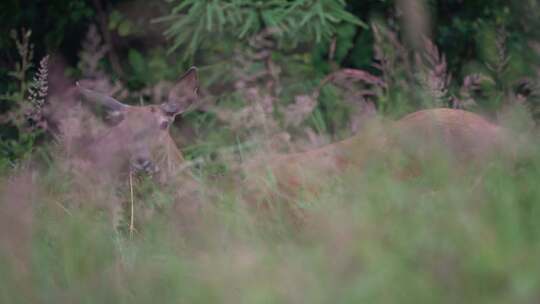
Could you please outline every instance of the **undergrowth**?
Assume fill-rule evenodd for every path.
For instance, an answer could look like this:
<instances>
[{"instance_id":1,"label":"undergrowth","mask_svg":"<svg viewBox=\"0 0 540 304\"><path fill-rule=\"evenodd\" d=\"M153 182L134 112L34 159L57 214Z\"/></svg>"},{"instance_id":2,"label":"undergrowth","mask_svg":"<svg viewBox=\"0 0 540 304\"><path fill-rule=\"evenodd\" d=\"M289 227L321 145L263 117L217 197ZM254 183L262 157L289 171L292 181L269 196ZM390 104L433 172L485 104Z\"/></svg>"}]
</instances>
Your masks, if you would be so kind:
<instances>
[{"instance_id":1,"label":"undergrowth","mask_svg":"<svg viewBox=\"0 0 540 304\"><path fill-rule=\"evenodd\" d=\"M161 302L166 303L326 303L330 302L427 303L533 303L538 302L540 238L540 189L535 185L540 176L540 151L532 144L525 159L516 161L496 160L481 169L456 170L445 159L435 157L423 165L424 175L408 179L397 179L385 162L373 162L361 172L348 171L339 176L328 177L326 185L318 195L303 195L295 201L305 216L301 225L291 223L282 202L278 198L271 202L275 206L267 216L260 217L239 200L238 192L226 191L206 199L201 219L189 230L178 228L168 193L150 182L142 183L145 195L135 194L136 233L131 238L126 230L113 227L106 211L75 190L70 178L52 163L38 175L21 171L19 175L3 182L3 213L11 216L2 220L3 246L0 257L0 300L4 303L124 302L135 303ZM143 213L150 205L155 211L150 220L143 220ZM215 190L215 181L205 180L203 187Z\"/></svg>"}]
</instances>

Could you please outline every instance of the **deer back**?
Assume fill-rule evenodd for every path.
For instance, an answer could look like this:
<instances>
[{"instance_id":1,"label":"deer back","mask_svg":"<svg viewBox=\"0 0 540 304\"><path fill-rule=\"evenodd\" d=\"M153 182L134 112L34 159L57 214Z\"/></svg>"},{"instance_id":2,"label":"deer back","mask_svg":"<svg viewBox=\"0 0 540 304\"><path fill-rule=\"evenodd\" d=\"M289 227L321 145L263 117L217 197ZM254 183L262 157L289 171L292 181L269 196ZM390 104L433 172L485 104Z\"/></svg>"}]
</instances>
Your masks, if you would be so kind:
<instances>
[{"instance_id":1,"label":"deer back","mask_svg":"<svg viewBox=\"0 0 540 304\"><path fill-rule=\"evenodd\" d=\"M511 136L507 130L490 122L477 114L461 110L440 108L424 110L412 113L393 123L375 122L362 133L342 141L306 152L277 155L263 161L248 164L245 168L248 175L248 185L244 189L250 189L250 197L260 197L270 193L286 199L296 199L299 192L317 193L333 178L340 178L345 172L359 173L371 162L387 161L396 155L406 156L418 164L432 158L434 153L441 153L440 157L465 167L471 164L477 164L494 155L506 152L511 145ZM401 178L418 174L406 171L414 170L408 166L402 167L393 168Z\"/></svg>"},{"instance_id":2,"label":"deer back","mask_svg":"<svg viewBox=\"0 0 540 304\"><path fill-rule=\"evenodd\" d=\"M390 144L399 148L402 152L420 159L429 156L429 153L443 153L452 160L464 164L476 163L484 159L488 159L496 154L505 153L513 146L510 134L508 130L489 121L477 114L457 109L440 108L419 111L405 116L394 124L390 136Z\"/></svg>"}]
</instances>

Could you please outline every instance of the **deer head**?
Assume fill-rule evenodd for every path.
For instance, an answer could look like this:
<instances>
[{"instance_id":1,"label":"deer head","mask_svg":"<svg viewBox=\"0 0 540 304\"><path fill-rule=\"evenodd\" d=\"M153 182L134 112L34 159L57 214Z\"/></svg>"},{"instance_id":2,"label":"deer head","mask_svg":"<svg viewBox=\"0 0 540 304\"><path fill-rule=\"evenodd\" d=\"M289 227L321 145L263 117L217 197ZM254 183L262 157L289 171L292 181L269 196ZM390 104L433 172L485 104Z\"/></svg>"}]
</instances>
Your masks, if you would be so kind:
<instances>
[{"instance_id":1,"label":"deer head","mask_svg":"<svg viewBox=\"0 0 540 304\"><path fill-rule=\"evenodd\" d=\"M194 104L198 97L198 82L196 68L190 68L179 80L169 93L167 101L160 105L136 106L127 105L109 96L78 86L78 91L83 100L89 103L99 105L107 111L109 116L115 117L115 124L101 136L92 142L85 152L92 162L96 169L114 173L119 173L127 169L152 173L161 172L161 166L166 165L163 161L167 157L167 150L173 149L176 158L175 162L181 161L181 156L169 134L169 128L176 116L184 112Z\"/></svg>"}]
</instances>

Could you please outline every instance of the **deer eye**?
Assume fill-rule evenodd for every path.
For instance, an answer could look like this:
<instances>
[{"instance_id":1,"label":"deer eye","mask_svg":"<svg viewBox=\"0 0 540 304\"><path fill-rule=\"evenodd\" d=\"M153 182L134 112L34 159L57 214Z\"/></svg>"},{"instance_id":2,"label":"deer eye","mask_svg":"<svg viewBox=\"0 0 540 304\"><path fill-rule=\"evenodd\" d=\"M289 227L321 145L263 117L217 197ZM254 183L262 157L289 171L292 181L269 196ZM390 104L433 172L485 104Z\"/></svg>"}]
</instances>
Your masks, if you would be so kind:
<instances>
[{"instance_id":1,"label":"deer eye","mask_svg":"<svg viewBox=\"0 0 540 304\"><path fill-rule=\"evenodd\" d=\"M169 121L167 120L165 120L161 122L159 126L160 128L160 129L164 130L168 128L169 124Z\"/></svg>"}]
</instances>

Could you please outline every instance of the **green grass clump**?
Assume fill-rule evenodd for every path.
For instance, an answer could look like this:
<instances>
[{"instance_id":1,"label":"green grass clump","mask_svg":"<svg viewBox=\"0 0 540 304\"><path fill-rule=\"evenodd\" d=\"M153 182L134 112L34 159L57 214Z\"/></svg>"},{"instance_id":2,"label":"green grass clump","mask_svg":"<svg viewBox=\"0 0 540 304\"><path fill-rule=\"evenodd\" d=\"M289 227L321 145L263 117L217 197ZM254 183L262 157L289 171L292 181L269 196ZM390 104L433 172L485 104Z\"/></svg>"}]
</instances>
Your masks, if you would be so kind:
<instances>
[{"instance_id":1,"label":"green grass clump","mask_svg":"<svg viewBox=\"0 0 540 304\"><path fill-rule=\"evenodd\" d=\"M59 177L55 168L34 178L33 189L31 222L22 218L24 214L9 210L13 221L21 227L10 226L11 231L23 231L23 223L32 223L27 233L7 235L1 244L0 268L0 303L357 303L537 303L540 299L540 258L540 188L536 186L540 176L540 152L530 150L526 160L498 160L476 169L455 169L443 159L432 159L422 165L424 175L400 180L385 162L373 162L362 172L345 172L340 176L333 176L320 194L300 196L297 202L306 216L302 225L291 225L286 214L268 217L252 214L233 192L210 198L201 218L193 229L177 228L171 205L162 203L168 196L157 188L136 203L136 214L149 206L159 206L148 220L139 222L133 239L124 230L113 227L109 216L64 185L68 181ZM4 189L2 211L13 206L8 189Z\"/></svg>"}]
</instances>

